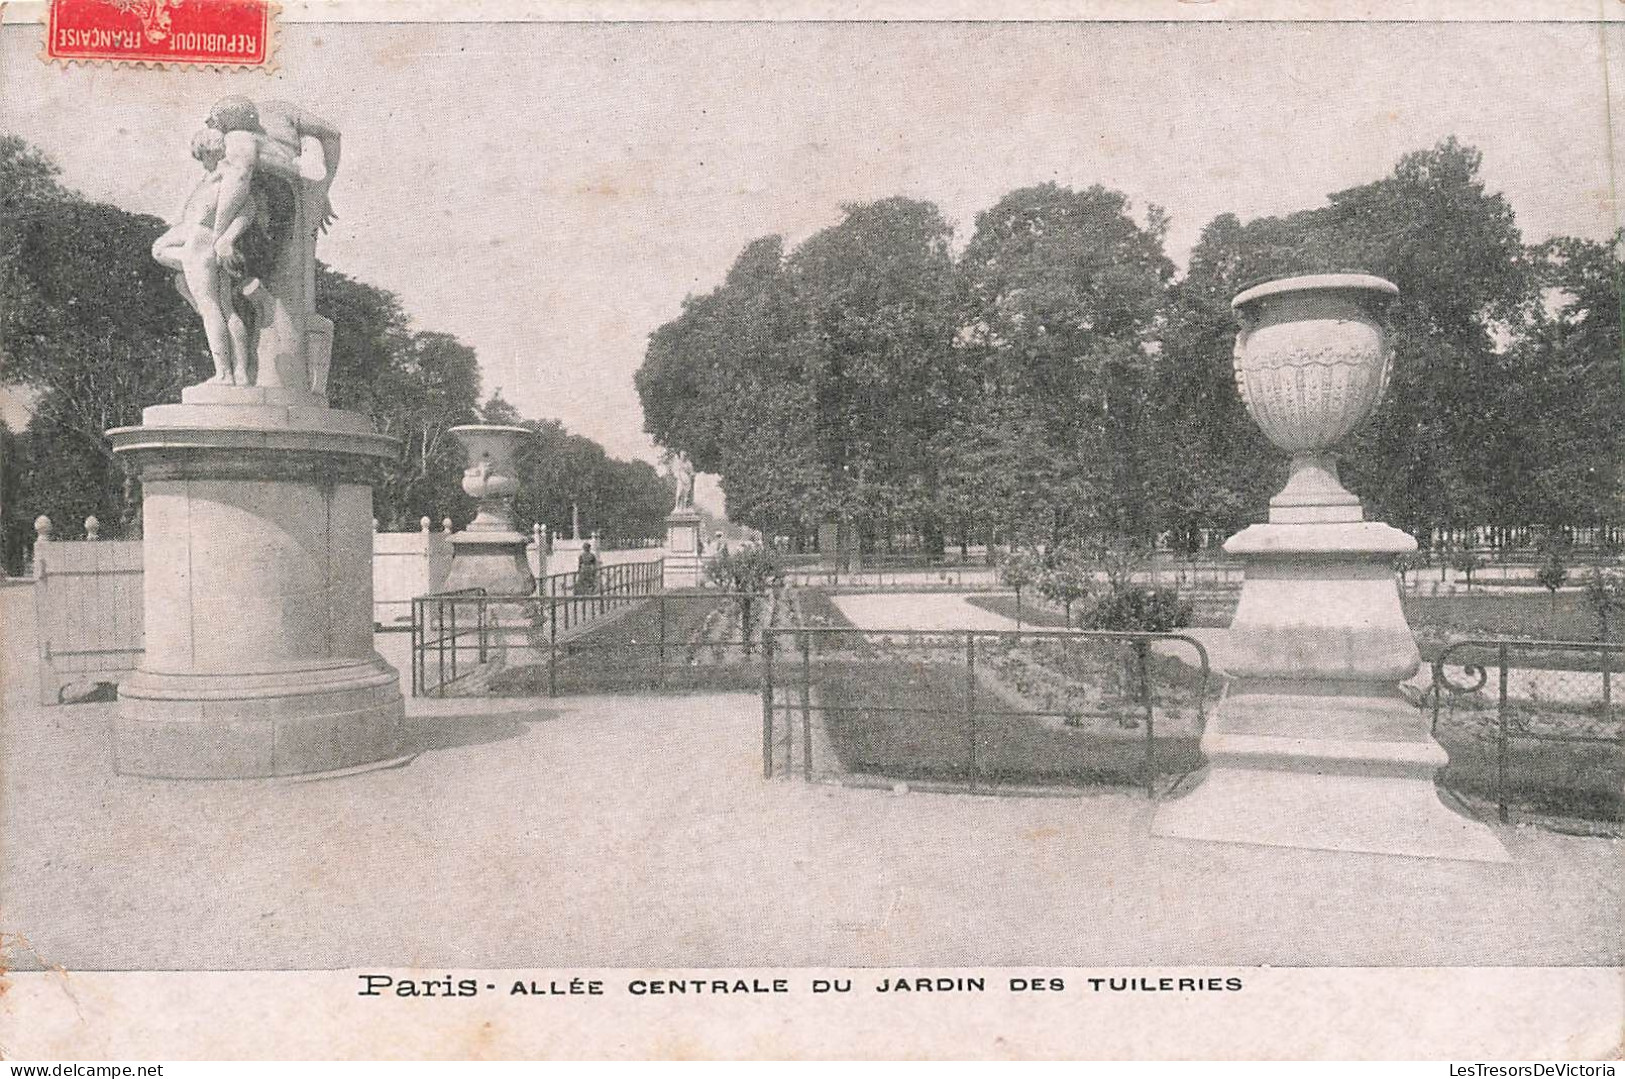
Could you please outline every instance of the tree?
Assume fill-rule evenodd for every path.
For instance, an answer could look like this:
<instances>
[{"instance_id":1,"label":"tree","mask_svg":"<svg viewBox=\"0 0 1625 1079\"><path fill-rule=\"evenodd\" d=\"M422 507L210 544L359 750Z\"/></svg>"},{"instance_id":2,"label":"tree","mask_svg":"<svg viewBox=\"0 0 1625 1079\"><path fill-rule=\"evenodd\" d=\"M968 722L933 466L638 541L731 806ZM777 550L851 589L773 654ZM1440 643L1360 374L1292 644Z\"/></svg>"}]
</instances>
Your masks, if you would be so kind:
<instances>
[{"instance_id":1,"label":"tree","mask_svg":"<svg viewBox=\"0 0 1625 1079\"><path fill-rule=\"evenodd\" d=\"M685 301L683 315L655 331L637 380L648 430L661 446L687 453L697 469L720 474L731 516L771 532L774 522L794 522L803 530L824 519L849 520L872 541L902 521L914 526L940 551L936 463L928 449L963 395L953 388L955 315L951 230L931 204L897 198L845 207L842 221L813 235L787 256L776 236L748 245L719 289Z\"/></svg>"},{"instance_id":2,"label":"tree","mask_svg":"<svg viewBox=\"0 0 1625 1079\"><path fill-rule=\"evenodd\" d=\"M1597 626L1597 640L1607 643L1612 641L1617 616L1625 610L1625 576L1615 571L1606 571L1599 565L1594 565L1586 580L1583 594L1585 603L1594 616ZM1606 661L1603 668L1603 704L1605 715L1611 703L1612 687L1612 663Z\"/></svg>"},{"instance_id":3,"label":"tree","mask_svg":"<svg viewBox=\"0 0 1625 1079\"><path fill-rule=\"evenodd\" d=\"M1037 419L1043 435L1031 452L1054 459L1075 489L1060 499L1050 522L1050 541L1100 534L1145 534L1149 499L1146 437L1152 340L1174 268L1161 248L1167 219L1159 207L1148 208L1144 227L1132 220L1128 198L1098 185L1082 191L1046 184L1014 191L977 217L975 231L960 261L962 339L983 396L1003 396Z\"/></svg>"},{"instance_id":4,"label":"tree","mask_svg":"<svg viewBox=\"0 0 1625 1079\"><path fill-rule=\"evenodd\" d=\"M2 235L8 249L0 257L0 336L7 344L2 382L27 386L36 394L28 433L38 447L49 446L61 465L72 461L71 479L35 511L60 515L62 501L76 502L74 513L87 505L104 522L132 523L137 500L135 488L104 434L110 428L139 424L144 406L178 398L180 387L202 378L207 362L201 327L174 289L170 273L151 260L149 247L165 226L158 219L131 214L112 206L70 198L24 205Z\"/></svg>"},{"instance_id":5,"label":"tree","mask_svg":"<svg viewBox=\"0 0 1625 1079\"><path fill-rule=\"evenodd\" d=\"M1536 577L1541 586L1548 590L1551 602L1551 608L1554 614L1556 610L1556 593L1567 581L1569 574L1568 568L1558 547L1554 545L1548 552L1544 560L1537 570Z\"/></svg>"},{"instance_id":6,"label":"tree","mask_svg":"<svg viewBox=\"0 0 1625 1079\"><path fill-rule=\"evenodd\" d=\"M1512 484L1501 492L1523 520L1553 527L1608 526L1625 518L1625 426L1617 420L1625 411L1625 371L1621 365L1621 281L1625 271L1619 254L1622 236L1609 245L1560 236L1530 250L1541 300L1529 306L1527 330L1508 352L1508 397L1513 399L1507 458L1500 463Z\"/></svg>"},{"instance_id":7,"label":"tree","mask_svg":"<svg viewBox=\"0 0 1625 1079\"><path fill-rule=\"evenodd\" d=\"M434 520L451 515L459 526L471 518L469 501L460 489L464 453L449 429L457 425L477 422L481 375L474 351L446 333L389 331L387 322L379 325L388 351L388 366L373 382L370 392L375 407L374 424L379 431L402 441L401 454L396 465L375 491L375 514L391 528L410 527L424 515Z\"/></svg>"},{"instance_id":8,"label":"tree","mask_svg":"<svg viewBox=\"0 0 1625 1079\"><path fill-rule=\"evenodd\" d=\"M577 507L585 530L599 532L601 541L610 546L622 540L641 540L660 535L671 504L670 487L653 465L642 461L627 462L609 458L600 444L570 433L558 420L526 420L497 393L485 404L483 420L524 426L534 434L515 455L515 470L521 485L514 504L518 521L546 524L554 536L567 535Z\"/></svg>"},{"instance_id":9,"label":"tree","mask_svg":"<svg viewBox=\"0 0 1625 1079\"><path fill-rule=\"evenodd\" d=\"M1007 552L998 564L998 575L1002 583L1014 590L1016 598L1017 614L1017 628L1021 628L1022 594L1023 590L1038 580L1042 568L1041 561L1035 553L1027 549L1016 547Z\"/></svg>"},{"instance_id":10,"label":"tree","mask_svg":"<svg viewBox=\"0 0 1625 1079\"><path fill-rule=\"evenodd\" d=\"M1484 565L1484 559L1470 542L1453 551L1450 560L1451 568L1464 575L1468 591L1471 592L1473 574Z\"/></svg>"},{"instance_id":11,"label":"tree","mask_svg":"<svg viewBox=\"0 0 1625 1079\"><path fill-rule=\"evenodd\" d=\"M759 545L749 545L736 550L724 550L706 562L705 571L708 580L734 593L740 614L743 648L745 655L750 655L753 624L754 597L782 588L787 573L776 551Z\"/></svg>"},{"instance_id":12,"label":"tree","mask_svg":"<svg viewBox=\"0 0 1625 1079\"><path fill-rule=\"evenodd\" d=\"M1045 600L1063 607L1066 628L1071 628L1073 606L1088 597L1094 586L1094 566L1073 547L1063 547L1055 552L1039 574L1037 586Z\"/></svg>"}]
</instances>

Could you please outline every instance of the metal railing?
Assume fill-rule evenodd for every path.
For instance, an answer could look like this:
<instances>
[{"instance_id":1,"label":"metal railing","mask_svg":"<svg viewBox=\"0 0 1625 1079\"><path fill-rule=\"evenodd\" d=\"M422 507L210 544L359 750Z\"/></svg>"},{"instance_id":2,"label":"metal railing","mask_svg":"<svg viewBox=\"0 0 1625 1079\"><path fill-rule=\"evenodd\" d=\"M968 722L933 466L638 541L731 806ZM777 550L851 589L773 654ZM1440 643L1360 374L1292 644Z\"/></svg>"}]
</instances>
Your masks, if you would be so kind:
<instances>
[{"instance_id":1,"label":"metal railing","mask_svg":"<svg viewBox=\"0 0 1625 1079\"><path fill-rule=\"evenodd\" d=\"M415 597L411 602L411 696L417 697L429 691L429 686L441 689L457 681L467 673L467 663L463 662L464 671L459 674L459 661L465 652L473 651L477 664L486 662L488 645L486 592L483 588L468 588Z\"/></svg>"},{"instance_id":2,"label":"metal railing","mask_svg":"<svg viewBox=\"0 0 1625 1079\"><path fill-rule=\"evenodd\" d=\"M583 588L584 581L579 572L552 574L539 579L537 583L537 597L556 601L548 606L551 622L561 623L553 627L554 632L568 632L586 621L606 613L617 599L630 596L643 597L659 592L663 589L664 563L662 559L647 562L625 563L598 567L595 578Z\"/></svg>"},{"instance_id":3,"label":"metal railing","mask_svg":"<svg viewBox=\"0 0 1625 1079\"><path fill-rule=\"evenodd\" d=\"M1494 752L1491 794L1501 821L1509 821L1513 790L1509 777L1513 741L1577 745L1614 746L1625 754L1625 711L1613 703L1613 673L1625 668L1625 643L1485 638L1472 638L1453 641L1433 661L1430 687L1433 732L1437 735L1443 709L1450 717L1472 717L1489 711L1490 703L1486 690L1492 670L1496 675L1493 698ZM1464 681L1454 681L1445 670L1449 666L1459 667ZM1616 723L1619 729L1605 734Z\"/></svg>"},{"instance_id":4,"label":"metal railing","mask_svg":"<svg viewBox=\"0 0 1625 1079\"><path fill-rule=\"evenodd\" d=\"M551 596L491 596L478 591L420 597L414 601L412 695L444 697L455 684L478 672L487 676L480 688L489 693L557 696L570 692L602 692L638 689L721 688L752 689L758 684L753 659L762 621L780 617L773 596L715 591L662 593L648 575L629 575L610 591Z\"/></svg>"},{"instance_id":5,"label":"metal railing","mask_svg":"<svg viewBox=\"0 0 1625 1079\"><path fill-rule=\"evenodd\" d=\"M1185 739L1192 762L1205 720L1212 681L1208 654L1199 640L1183 634L1065 630L866 630L843 628L774 628L763 633L761 675L763 773L792 775L815 776L815 745L822 742L840 758L844 741L851 755L869 759L834 762L848 771L946 782L971 789L1015 786L1027 764L1037 775L1097 775L1099 762L1085 757L1059 769L1046 756L1089 741L1075 737L1102 721L1117 725L1112 734L1142 726L1136 781L1153 798L1159 773L1157 714L1170 695L1154 688L1171 664L1186 672L1184 689L1195 691ZM1188 647L1197 659L1195 669L1172 656L1153 655L1158 644ZM1079 662L1079 650L1112 651L1112 659ZM1120 749L1125 741L1119 735L1094 742ZM868 752L891 739L897 752Z\"/></svg>"}]
</instances>

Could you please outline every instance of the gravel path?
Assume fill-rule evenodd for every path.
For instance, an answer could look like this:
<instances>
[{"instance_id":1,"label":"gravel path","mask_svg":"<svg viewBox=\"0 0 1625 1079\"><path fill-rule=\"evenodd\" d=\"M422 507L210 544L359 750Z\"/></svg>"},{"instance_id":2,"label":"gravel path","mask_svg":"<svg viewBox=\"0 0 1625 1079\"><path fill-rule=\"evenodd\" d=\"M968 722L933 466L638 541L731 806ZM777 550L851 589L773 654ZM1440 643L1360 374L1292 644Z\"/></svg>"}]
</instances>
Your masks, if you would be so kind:
<instances>
[{"instance_id":1,"label":"gravel path","mask_svg":"<svg viewBox=\"0 0 1625 1079\"><path fill-rule=\"evenodd\" d=\"M409 714L417 756L408 766L327 781L179 782L118 777L111 771L106 726L113 705L26 707L13 662L0 741L0 903L16 969L198 969L374 966L485 967L819 965L1619 965L1622 890L1616 842L1499 827L1514 862L1504 866L1190 843L1149 838L1151 802L1124 792L1052 800L861 790L760 778L760 701L749 694L414 702ZM8 658L27 660L16 634L14 590L4 591ZM380 639L399 658L399 634Z\"/></svg>"},{"instance_id":2,"label":"gravel path","mask_svg":"<svg viewBox=\"0 0 1625 1079\"><path fill-rule=\"evenodd\" d=\"M838 595L832 597L833 603L856 627L867 629L909 629L932 630L966 629L989 630L1016 630L1016 621L966 602L972 593L878 593Z\"/></svg>"}]
</instances>

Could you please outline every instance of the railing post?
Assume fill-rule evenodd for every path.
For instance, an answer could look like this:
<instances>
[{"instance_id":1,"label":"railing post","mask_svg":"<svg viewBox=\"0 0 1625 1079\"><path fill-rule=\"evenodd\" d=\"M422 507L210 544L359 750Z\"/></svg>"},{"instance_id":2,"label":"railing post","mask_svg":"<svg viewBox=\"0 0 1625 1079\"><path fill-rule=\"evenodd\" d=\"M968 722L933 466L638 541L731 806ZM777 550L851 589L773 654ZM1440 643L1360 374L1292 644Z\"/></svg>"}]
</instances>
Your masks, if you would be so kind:
<instances>
[{"instance_id":1,"label":"railing post","mask_svg":"<svg viewBox=\"0 0 1625 1079\"><path fill-rule=\"evenodd\" d=\"M966 631L965 640L965 655L967 675L965 701L966 721L968 736L969 788L974 791L977 785L977 737L975 703L975 631Z\"/></svg>"},{"instance_id":2,"label":"railing post","mask_svg":"<svg viewBox=\"0 0 1625 1079\"><path fill-rule=\"evenodd\" d=\"M1148 666L1149 642L1144 639L1137 639L1134 644L1138 660L1142 702L1144 710L1146 732L1145 737L1146 765L1145 786L1148 799L1154 799L1156 775L1154 729L1154 711Z\"/></svg>"},{"instance_id":3,"label":"railing post","mask_svg":"<svg viewBox=\"0 0 1625 1079\"><path fill-rule=\"evenodd\" d=\"M487 605L483 600L477 600L477 630L478 662L482 665L488 661L488 643L487 639L489 612Z\"/></svg>"},{"instance_id":4,"label":"railing post","mask_svg":"<svg viewBox=\"0 0 1625 1079\"><path fill-rule=\"evenodd\" d=\"M1609 719L1612 710L1611 699L1611 651L1608 646L1610 642L1604 638L1600 651L1601 655L1602 694L1602 715L1605 722Z\"/></svg>"},{"instance_id":5,"label":"railing post","mask_svg":"<svg viewBox=\"0 0 1625 1079\"><path fill-rule=\"evenodd\" d=\"M550 608L549 627L549 645L548 664L549 698L557 697L557 665L558 599L554 597L549 599Z\"/></svg>"},{"instance_id":6,"label":"railing post","mask_svg":"<svg viewBox=\"0 0 1625 1079\"><path fill-rule=\"evenodd\" d=\"M451 602L451 668L453 681L458 680L458 659L459 637L457 626L457 602L454 598Z\"/></svg>"},{"instance_id":7,"label":"railing post","mask_svg":"<svg viewBox=\"0 0 1625 1079\"><path fill-rule=\"evenodd\" d=\"M410 690L411 696L416 699L419 695L420 677L419 665L421 657L421 624L422 600L414 598L411 602L412 619L411 628L411 659Z\"/></svg>"},{"instance_id":8,"label":"railing post","mask_svg":"<svg viewBox=\"0 0 1625 1079\"><path fill-rule=\"evenodd\" d=\"M763 773L764 779L772 779L773 698L774 690L773 686L772 641L768 633L764 632L762 659L762 739ZM664 613L662 609L662 652L664 656Z\"/></svg>"},{"instance_id":9,"label":"railing post","mask_svg":"<svg viewBox=\"0 0 1625 1079\"><path fill-rule=\"evenodd\" d=\"M1434 660L1431 683L1429 690L1432 696L1432 720L1430 731L1431 736L1437 737L1441 703L1444 693L1444 688L1441 684L1443 656L1441 655Z\"/></svg>"},{"instance_id":10,"label":"railing post","mask_svg":"<svg viewBox=\"0 0 1625 1079\"><path fill-rule=\"evenodd\" d=\"M666 659L667 637L666 614L666 597L662 596L658 598L658 644L656 678L656 688L664 688L664 670Z\"/></svg>"},{"instance_id":11,"label":"railing post","mask_svg":"<svg viewBox=\"0 0 1625 1079\"><path fill-rule=\"evenodd\" d=\"M1498 727L1496 781L1499 820L1504 824L1509 821L1506 787L1506 760L1509 736L1508 667L1508 646L1505 642L1498 644Z\"/></svg>"},{"instance_id":12,"label":"railing post","mask_svg":"<svg viewBox=\"0 0 1625 1079\"><path fill-rule=\"evenodd\" d=\"M436 642L437 652L437 683L436 692L438 696L444 696L446 682L445 673L446 616L445 611L446 604L444 599L436 602L437 609L436 628L437 638Z\"/></svg>"},{"instance_id":13,"label":"railing post","mask_svg":"<svg viewBox=\"0 0 1625 1079\"><path fill-rule=\"evenodd\" d=\"M802 630L800 637L802 668L800 698L804 735L807 741L807 760L810 764L810 686L811 680L810 635ZM793 755L793 733L787 741L787 774L793 774L791 762ZM804 772L805 778L811 780L810 768Z\"/></svg>"}]
</instances>

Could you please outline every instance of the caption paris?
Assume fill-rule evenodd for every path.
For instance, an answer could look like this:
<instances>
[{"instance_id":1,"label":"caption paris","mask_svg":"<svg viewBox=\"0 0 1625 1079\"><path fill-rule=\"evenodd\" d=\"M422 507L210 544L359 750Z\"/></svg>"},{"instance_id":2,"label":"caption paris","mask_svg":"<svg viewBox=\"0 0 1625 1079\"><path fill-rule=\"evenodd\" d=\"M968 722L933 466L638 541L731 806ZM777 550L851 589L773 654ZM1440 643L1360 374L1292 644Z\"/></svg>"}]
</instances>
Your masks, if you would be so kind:
<instances>
[{"instance_id":1,"label":"caption paris","mask_svg":"<svg viewBox=\"0 0 1625 1079\"><path fill-rule=\"evenodd\" d=\"M991 979L981 976L884 976L877 979L814 978L792 984L791 979L754 977L666 978L637 978L610 986L600 979L568 978L526 978L488 982L477 978L404 979L382 974L361 974L357 996L421 998L474 997L486 993L503 993L510 996L553 997L603 996L610 992L635 996L775 995L809 991L814 994L865 992L906 994L927 993L988 993ZM1235 992L1244 988L1240 977L1095 977L1073 978L1073 987L1093 992ZM1056 975L991 978L992 990L1013 993L1051 993L1068 991L1066 980Z\"/></svg>"}]
</instances>

